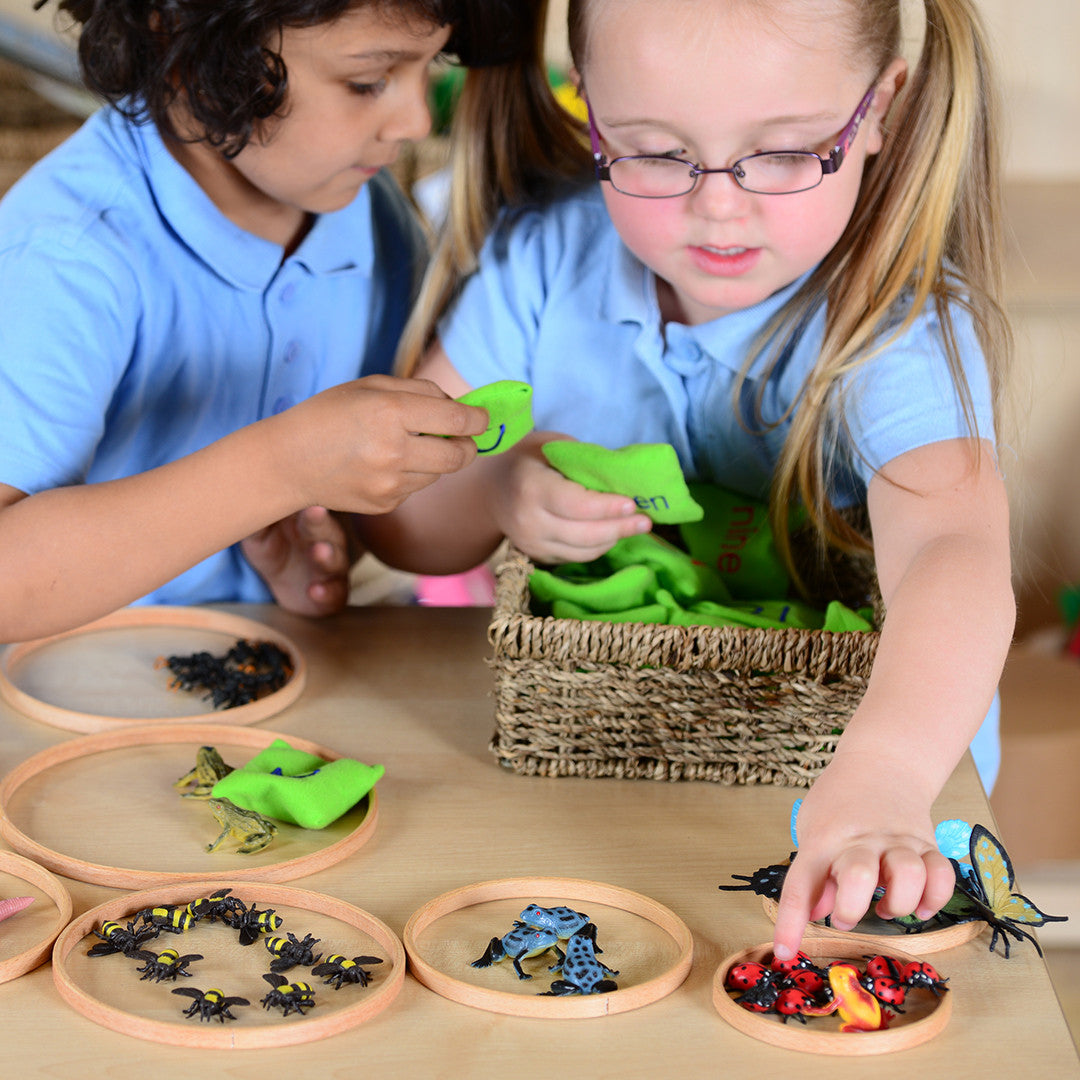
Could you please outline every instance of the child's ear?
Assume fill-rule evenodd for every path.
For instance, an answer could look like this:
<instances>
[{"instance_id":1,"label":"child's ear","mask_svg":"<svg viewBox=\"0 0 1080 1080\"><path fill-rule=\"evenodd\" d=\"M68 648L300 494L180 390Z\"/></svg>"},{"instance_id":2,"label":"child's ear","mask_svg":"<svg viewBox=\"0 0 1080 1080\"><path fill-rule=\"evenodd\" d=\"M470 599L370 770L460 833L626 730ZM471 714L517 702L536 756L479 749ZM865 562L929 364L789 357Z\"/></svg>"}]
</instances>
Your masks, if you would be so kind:
<instances>
[{"instance_id":1,"label":"child's ear","mask_svg":"<svg viewBox=\"0 0 1080 1080\"><path fill-rule=\"evenodd\" d=\"M896 57L885 69L875 86L875 95L865 122L869 129L868 134L867 155L877 154L882 148L884 140L884 120L906 81L908 69L907 61L902 57Z\"/></svg>"}]
</instances>

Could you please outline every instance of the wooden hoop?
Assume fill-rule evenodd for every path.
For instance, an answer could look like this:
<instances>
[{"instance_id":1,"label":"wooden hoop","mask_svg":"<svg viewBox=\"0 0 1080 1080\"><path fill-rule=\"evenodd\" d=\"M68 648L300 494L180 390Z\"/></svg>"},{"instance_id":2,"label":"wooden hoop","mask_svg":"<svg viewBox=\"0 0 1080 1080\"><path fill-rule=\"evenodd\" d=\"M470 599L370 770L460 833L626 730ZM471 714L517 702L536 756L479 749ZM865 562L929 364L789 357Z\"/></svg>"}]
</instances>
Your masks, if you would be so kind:
<instances>
[{"instance_id":1,"label":"wooden hoop","mask_svg":"<svg viewBox=\"0 0 1080 1080\"><path fill-rule=\"evenodd\" d=\"M840 931L822 924L810 924L804 937L805 941L845 939L856 939L864 945L866 949L887 953L899 942L908 943L917 947L920 955L929 955L957 947L977 938L986 928L984 923L974 920L927 931L922 931L911 934L898 933L894 935L869 933L857 930L849 931ZM777 900L762 896L762 906L769 919L775 924L778 908Z\"/></svg>"},{"instance_id":2,"label":"wooden hoop","mask_svg":"<svg viewBox=\"0 0 1080 1080\"><path fill-rule=\"evenodd\" d=\"M38 966L48 958L54 941L71 919L73 907L71 898L66 888L49 872L37 864L14 852L0 851L0 871L27 882L45 893L57 908L57 916L47 935L20 953L0 960L0 983L11 981Z\"/></svg>"},{"instance_id":3,"label":"wooden hoop","mask_svg":"<svg viewBox=\"0 0 1080 1080\"><path fill-rule=\"evenodd\" d=\"M293 748L332 761L341 757L334 751L296 736L245 727L229 729L225 741L219 724L179 726L171 725L114 730L72 739L39 752L15 767L0 783L0 833L13 848L54 871L80 881L126 889L181 882L235 880L270 882L286 881L317 872L346 858L365 844L374 833L378 816L378 799L374 789L366 796L368 807L364 820L347 836L319 850L279 863L217 872L201 870L183 871L159 871L125 868L85 861L49 848L32 839L14 824L7 811L12 797L24 783L55 766L85 756L126 747L190 742L197 747L216 741L263 750L276 739L285 739Z\"/></svg>"},{"instance_id":4,"label":"wooden hoop","mask_svg":"<svg viewBox=\"0 0 1080 1080\"><path fill-rule=\"evenodd\" d=\"M693 957L693 938L687 926L669 909L646 896L619 887L578 879L559 877L524 877L489 881L460 888L434 898L412 915L404 929L403 940L414 977L440 996L470 1006L506 1015L547 1018L584 1018L619 1013L642 1007L667 996L681 985L689 973ZM538 897L559 897L567 902L596 903L628 912L653 923L674 939L680 952L677 960L668 970L644 982L608 993L567 997L524 996L466 983L433 966L419 953L418 936L440 918L464 908L498 900L515 899L533 900Z\"/></svg>"},{"instance_id":5,"label":"wooden hoop","mask_svg":"<svg viewBox=\"0 0 1080 1080\"><path fill-rule=\"evenodd\" d=\"M736 1004L725 987L726 974L735 965L746 962L767 963L772 954L772 943L768 942L746 949L727 958L718 967L713 980L713 1002L721 1017L738 1030L758 1040L788 1049L837 1056L862 1056L889 1053L917 1046L933 1038L944 1029L951 1014L954 991L950 989L937 998L932 1012L921 1019L905 1023L902 1015L892 1021L894 1026L882 1031L850 1033L814 1030L812 1018L806 1026L796 1021L783 1024L778 1016L755 1013ZM804 950L812 957L861 960L867 949L867 940L861 936L857 939L836 937L830 938L804 939ZM915 957L890 947L887 954L903 962L916 961Z\"/></svg>"},{"instance_id":6,"label":"wooden hoop","mask_svg":"<svg viewBox=\"0 0 1080 1080\"><path fill-rule=\"evenodd\" d=\"M354 927L373 938L388 955L380 971L388 969L388 978L361 990L357 1002L324 1016L308 1015L299 1022L245 1029L236 1022L223 1025L181 1022L172 1023L151 1019L116 1007L86 992L70 975L68 958L95 926L106 920L121 920L146 907L185 903L223 886L216 880L140 892L109 901L81 915L60 934L53 951L53 981L59 993L77 1012L106 1028L147 1040L179 1046L218 1049L270 1048L320 1040L357 1026L386 1009L399 994L405 975L405 953L399 940L386 924L367 912L329 896L286 886L259 886L260 903L286 905L329 916ZM233 883L241 888L251 883L246 881Z\"/></svg>"},{"instance_id":7,"label":"wooden hoop","mask_svg":"<svg viewBox=\"0 0 1080 1080\"><path fill-rule=\"evenodd\" d=\"M284 710L300 696L306 682L307 664L297 645L284 633L243 616L201 607L169 606L129 606L80 627L47 637L9 646L0 657L0 696L14 708L33 719L70 731L91 733L150 724L173 725L206 722L213 716L215 723L232 726L257 723ZM97 632L141 627L207 630L238 639L272 641L290 654L294 665L293 675L281 689L258 700L235 708L176 717L115 717L83 712L48 703L20 689L10 678L15 664L55 642Z\"/></svg>"}]
</instances>

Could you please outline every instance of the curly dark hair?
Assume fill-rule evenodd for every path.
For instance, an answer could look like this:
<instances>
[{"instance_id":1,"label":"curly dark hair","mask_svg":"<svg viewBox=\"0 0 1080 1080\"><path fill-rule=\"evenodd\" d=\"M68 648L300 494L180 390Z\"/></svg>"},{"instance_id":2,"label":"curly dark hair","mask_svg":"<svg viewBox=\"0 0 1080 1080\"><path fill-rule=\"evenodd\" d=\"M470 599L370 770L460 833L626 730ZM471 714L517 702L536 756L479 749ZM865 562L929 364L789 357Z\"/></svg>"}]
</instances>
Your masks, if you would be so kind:
<instances>
[{"instance_id":1,"label":"curly dark hair","mask_svg":"<svg viewBox=\"0 0 1080 1080\"><path fill-rule=\"evenodd\" d=\"M240 152L256 132L260 123L275 115L284 103L288 79L286 67L275 47L283 30L332 22L352 7L376 6L397 18L454 27L446 52L470 67L506 62L519 52L537 0L198 0L57 0L57 9L80 25L79 58L83 79L90 90L137 122L153 122L162 132L180 138L170 118L171 105L181 99L207 142L231 157ZM43 7L49 0L36 0L35 8Z\"/></svg>"}]
</instances>

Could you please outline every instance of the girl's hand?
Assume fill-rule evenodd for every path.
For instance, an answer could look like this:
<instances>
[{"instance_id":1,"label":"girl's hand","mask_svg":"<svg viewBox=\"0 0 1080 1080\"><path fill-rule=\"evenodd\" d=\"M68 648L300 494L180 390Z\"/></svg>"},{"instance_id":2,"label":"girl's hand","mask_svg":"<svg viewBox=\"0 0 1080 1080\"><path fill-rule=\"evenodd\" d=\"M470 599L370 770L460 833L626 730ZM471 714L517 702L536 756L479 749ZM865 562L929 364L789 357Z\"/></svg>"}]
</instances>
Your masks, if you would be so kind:
<instances>
[{"instance_id":1,"label":"girl's hand","mask_svg":"<svg viewBox=\"0 0 1080 1080\"><path fill-rule=\"evenodd\" d=\"M290 612L311 616L322 616L337 613L346 606L349 590L349 571L351 562L349 537L342 522L322 506L312 506L290 517L270 525L242 541L241 548L248 561L264 580L280 606Z\"/></svg>"},{"instance_id":2,"label":"girl's hand","mask_svg":"<svg viewBox=\"0 0 1080 1080\"><path fill-rule=\"evenodd\" d=\"M461 469L476 457L476 447L470 436L484 433L488 422L486 410L457 403L431 382L376 375L335 386L264 422L271 425L270 449L281 477L292 479L297 503L367 514L387 514L413 493L433 483L440 476Z\"/></svg>"},{"instance_id":3,"label":"girl's hand","mask_svg":"<svg viewBox=\"0 0 1080 1080\"><path fill-rule=\"evenodd\" d=\"M889 775L885 762L838 755L823 772L800 807L797 821L798 853L786 875L774 932L774 954L781 959L791 958L799 948L808 923L831 915L831 925L837 930L852 930L871 906L875 889L881 884L886 892L874 910L883 919L912 914L927 920L943 906L952 895L956 877L950 863L937 849L930 814L931 801L916 778Z\"/></svg>"},{"instance_id":4,"label":"girl's hand","mask_svg":"<svg viewBox=\"0 0 1080 1080\"><path fill-rule=\"evenodd\" d=\"M490 510L499 530L527 555L540 563L587 562L604 555L620 538L649 531L652 521L639 512L634 501L626 496L592 491L564 477L548 464L541 451L542 444L567 436L546 432L534 432L506 454L491 460L491 465L500 467L489 488Z\"/></svg>"}]
</instances>

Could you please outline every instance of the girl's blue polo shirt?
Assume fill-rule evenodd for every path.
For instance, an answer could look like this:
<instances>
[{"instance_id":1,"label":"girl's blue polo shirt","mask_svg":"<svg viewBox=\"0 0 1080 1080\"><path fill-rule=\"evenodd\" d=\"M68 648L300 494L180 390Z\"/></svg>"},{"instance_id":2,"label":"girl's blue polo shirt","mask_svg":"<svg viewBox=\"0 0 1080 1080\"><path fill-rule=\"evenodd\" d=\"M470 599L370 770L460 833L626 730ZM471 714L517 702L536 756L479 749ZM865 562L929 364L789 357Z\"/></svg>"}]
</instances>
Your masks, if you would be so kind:
<instances>
[{"instance_id":1,"label":"girl's blue polo shirt","mask_svg":"<svg viewBox=\"0 0 1080 1080\"><path fill-rule=\"evenodd\" d=\"M227 220L166 148L153 125L132 125L113 109L103 109L24 177L0 204L0 290L5 310L0 325L0 480L30 494L60 486L124 477L169 462L338 383L389 369L426 255L424 240L404 197L390 176L377 175L344 210L320 216L296 252L282 262L282 248L244 231ZM269 592L235 547L211 557L143 599L159 603L270 600Z\"/></svg>"},{"instance_id":2,"label":"girl's blue polo shirt","mask_svg":"<svg viewBox=\"0 0 1080 1080\"><path fill-rule=\"evenodd\" d=\"M483 247L478 269L440 325L440 340L454 368L474 387L505 377L531 383L536 425L615 449L639 441L672 443L687 475L765 499L800 391L820 352L826 312L817 310L769 372L763 359L751 365L736 408L732 398L736 379L763 328L800 286L800 280L754 306L697 326L661 322L654 275L625 248L609 220L597 184L544 206L509 211ZM835 500L841 505L865 500L865 488L874 470L908 449L970 433L941 346L936 316L925 311L902 337L855 373L845 388L846 441L840 443L849 467L838 475ZM992 400L986 367L969 317L957 310L952 316L980 434L994 440ZM757 417L758 401L765 427Z\"/></svg>"},{"instance_id":3,"label":"girl's blue polo shirt","mask_svg":"<svg viewBox=\"0 0 1080 1080\"><path fill-rule=\"evenodd\" d=\"M535 426L615 449L633 443L667 442L674 445L685 473L764 500L803 384L820 353L825 310L816 311L769 371L760 359L751 365L736 407L733 398L736 379L762 330L799 287L800 280L756 305L697 326L661 322L654 275L627 250L610 222L597 184L542 206L506 212L480 252L479 266L438 328L441 343L454 368L473 387L500 379L517 379L532 384ZM873 471L905 451L937 441L968 436L969 429L948 368L935 314L924 310L910 330L854 373L844 388L844 419L834 497L839 506L864 502ZM968 315L957 309L952 319L979 434L994 440L992 398L986 366ZM997 698L971 747L986 790L991 788L1000 763Z\"/></svg>"}]
</instances>

